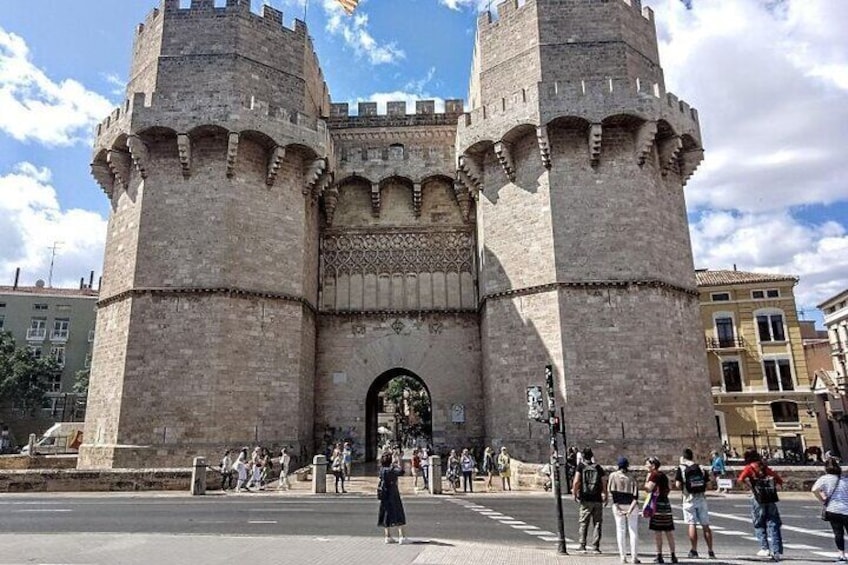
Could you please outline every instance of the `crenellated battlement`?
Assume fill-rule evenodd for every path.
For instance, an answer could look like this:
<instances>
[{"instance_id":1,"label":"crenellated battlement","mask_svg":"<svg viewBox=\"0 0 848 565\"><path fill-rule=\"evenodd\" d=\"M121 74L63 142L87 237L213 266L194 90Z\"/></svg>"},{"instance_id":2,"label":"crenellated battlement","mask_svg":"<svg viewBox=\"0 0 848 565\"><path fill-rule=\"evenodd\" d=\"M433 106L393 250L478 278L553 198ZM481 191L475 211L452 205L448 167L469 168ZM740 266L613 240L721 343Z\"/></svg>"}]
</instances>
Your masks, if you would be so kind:
<instances>
[{"instance_id":1,"label":"crenellated battlement","mask_svg":"<svg viewBox=\"0 0 848 565\"><path fill-rule=\"evenodd\" d=\"M357 113L352 114L349 103L331 103L328 121L331 128L344 128L395 125L434 125L455 124L459 116L464 113L464 101L460 99L447 99L445 103L444 111L436 113L436 104L434 100L416 100L414 113L408 113L408 105L406 101L390 101L386 103L386 113L380 113L378 103L371 101L357 103Z\"/></svg>"},{"instance_id":2,"label":"crenellated battlement","mask_svg":"<svg viewBox=\"0 0 848 565\"><path fill-rule=\"evenodd\" d=\"M500 21L510 18L516 13L530 6L535 6L540 0L506 0L497 4L494 11L490 10L485 10L479 13L477 21L478 30L486 28L493 25L497 25ZM617 1L633 10L634 15L640 16L646 20L654 22L654 11L649 7L641 5L641 0L613 0ZM594 0L572 0L575 4L581 2L589 4Z\"/></svg>"}]
</instances>

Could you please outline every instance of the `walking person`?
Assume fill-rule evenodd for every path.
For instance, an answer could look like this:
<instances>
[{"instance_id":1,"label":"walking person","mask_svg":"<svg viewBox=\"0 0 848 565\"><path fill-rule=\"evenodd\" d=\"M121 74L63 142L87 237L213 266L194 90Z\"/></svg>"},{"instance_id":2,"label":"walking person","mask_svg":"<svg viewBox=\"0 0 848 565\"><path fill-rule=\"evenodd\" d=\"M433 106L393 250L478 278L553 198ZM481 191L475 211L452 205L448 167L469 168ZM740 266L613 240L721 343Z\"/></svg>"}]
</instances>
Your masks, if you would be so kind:
<instances>
[{"instance_id":1,"label":"walking person","mask_svg":"<svg viewBox=\"0 0 848 565\"><path fill-rule=\"evenodd\" d=\"M421 468L421 460L418 448L414 448L412 452L411 463L410 469L413 480L413 487L415 492L419 491L418 490L418 479L420 474Z\"/></svg>"},{"instance_id":2,"label":"walking person","mask_svg":"<svg viewBox=\"0 0 848 565\"><path fill-rule=\"evenodd\" d=\"M351 445L349 441L345 441L343 445L342 451L343 461L343 469L345 476L346 480L350 481L351 477L352 467L352 449Z\"/></svg>"},{"instance_id":3,"label":"walking person","mask_svg":"<svg viewBox=\"0 0 848 565\"><path fill-rule=\"evenodd\" d=\"M584 448L582 455L582 462L577 466L572 487L574 499L579 503L579 551L586 552L587 535L590 520L593 524L594 528L592 545L594 553L601 553L600 546L602 530L603 508L608 502L608 494L606 473L602 467L594 461L594 457L591 448Z\"/></svg>"},{"instance_id":4,"label":"walking person","mask_svg":"<svg viewBox=\"0 0 848 565\"><path fill-rule=\"evenodd\" d=\"M646 460L646 467L648 474L644 489L649 494L656 497L656 508L649 520L649 529L654 532L656 551L657 555L653 563L665 563L663 555L663 535L665 535L669 547L671 563L679 563L675 552L674 523L671 504L668 497L670 490L668 477L660 470L661 464L658 458L651 457Z\"/></svg>"},{"instance_id":5,"label":"walking person","mask_svg":"<svg viewBox=\"0 0 848 565\"><path fill-rule=\"evenodd\" d=\"M465 493L469 492L473 493L473 475L475 470L476 462L466 447L462 452L460 459L461 470L463 479L463 492Z\"/></svg>"},{"instance_id":6,"label":"walking person","mask_svg":"<svg viewBox=\"0 0 848 565\"><path fill-rule=\"evenodd\" d=\"M697 547L698 543L697 526L701 525L705 542L708 549L708 557L714 560L715 556L713 549L713 537L709 522L708 508L705 494L709 480L709 476L694 460L692 449L685 448L675 475L675 486L682 490L683 496L682 506L684 522L687 524L690 547L688 558L698 558Z\"/></svg>"},{"instance_id":7,"label":"walking person","mask_svg":"<svg viewBox=\"0 0 848 565\"><path fill-rule=\"evenodd\" d=\"M711 452L711 462L710 469L716 484L716 493L721 494L727 494L727 489L720 487L719 481L725 479L726 469L725 458L723 454L716 451Z\"/></svg>"},{"instance_id":8,"label":"walking person","mask_svg":"<svg viewBox=\"0 0 848 565\"><path fill-rule=\"evenodd\" d=\"M339 448L333 451L333 456L330 467L331 471L335 478L335 494L346 493L345 484L344 457L342 449ZM339 488L341 484L341 492Z\"/></svg>"},{"instance_id":9,"label":"walking person","mask_svg":"<svg viewBox=\"0 0 848 565\"><path fill-rule=\"evenodd\" d=\"M250 461L251 477L247 486L248 490L252 485L259 489L261 485L261 475L262 471L261 456L261 447L256 446L252 452Z\"/></svg>"},{"instance_id":10,"label":"walking person","mask_svg":"<svg viewBox=\"0 0 848 565\"><path fill-rule=\"evenodd\" d=\"M290 490L291 486L288 478L289 472L289 468L291 461L291 457L288 453L286 447L283 447L280 455L280 472L278 490Z\"/></svg>"},{"instance_id":11,"label":"walking person","mask_svg":"<svg viewBox=\"0 0 848 565\"><path fill-rule=\"evenodd\" d=\"M450 452L447 462L447 466L446 477L450 484L453 494L457 494L457 488L459 485L461 474L461 467L459 458L456 453L456 451L452 449Z\"/></svg>"},{"instance_id":12,"label":"walking person","mask_svg":"<svg viewBox=\"0 0 848 565\"><path fill-rule=\"evenodd\" d=\"M419 455L420 459L420 464L422 477L424 484L424 488L429 491L430 488L429 481L430 464L429 451L428 447L424 446L420 451Z\"/></svg>"},{"instance_id":13,"label":"walking person","mask_svg":"<svg viewBox=\"0 0 848 565\"><path fill-rule=\"evenodd\" d=\"M234 481L233 461L231 455L231 450L227 449L224 454L220 464L220 471L222 476L221 481L221 490L224 491L233 489Z\"/></svg>"},{"instance_id":14,"label":"walking person","mask_svg":"<svg viewBox=\"0 0 848 565\"><path fill-rule=\"evenodd\" d=\"M737 480L752 492L751 502L753 527L760 546L757 556L762 557L770 557L775 561L781 561L783 552L782 534L781 530L782 522L777 504L779 499L777 490L783 482L781 477L774 472L762 459L756 448L746 450L744 460L746 464Z\"/></svg>"},{"instance_id":15,"label":"walking person","mask_svg":"<svg viewBox=\"0 0 848 565\"><path fill-rule=\"evenodd\" d=\"M823 504L822 513L822 518L829 523L833 531L835 544L839 552L837 562L846 562L845 543L845 533L848 529L848 480L843 480L841 467L836 459L832 458L826 461L824 466L825 474L816 481L812 488L813 495Z\"/></svg>"},{"instance_id":16,"label":"walking person","mask_svg":"<svg viewBox=\"0 0 848 565\"><path fill-rule=\"evenodd\" d=\"M617 463L618 470L610 474L608 481L609 494L612 500L612 511L616 527L616 535L621 563L628 563L626 542L629 533L631 562L635 564L641 563L638 557L638 486L636 481L629 472L629 460L625 457L619 457Z\"/></svg>"},{"instance_id":17,"label":"walking person","mask_svg":"<svg viewBox=\"0 0 848 565\"><path fill-rule=\"evenodd\" d=\"M502 490L506 491L507 490L511 491L511 458L506 447L504 445L500 450L497 461L497 469L502 481Z\"/></svg>"},{"instance_id":18,"label":"walking person","mask_svg":"<svg viewBox=\"0 0 848 565\"><path fill-rule=\"evenodd\" d=\"M249 492L249 489L247 485L248 481L248 464L249 456L247 447L243 447L238 456L235 463L232 465L237 474L237 483L236 492Z\"/></svg>"},{"instance_id":19,"label":"walking person","mask_svg":"<svg viewBox=\"0 0 848 565\"><path fill-rule=\"evenodd\" d=\"M406 521L405 514L398 487L398 477L404 475L404 470L392 464L392 453L386 452L381 456L380 463L378 494L380 501L378 517L378 525L384 528L386 544L396 543L391 534L391 528L397 527L398 531L397 543L402 544L406 542L403 531Z\"/></svg>"},{"instance_id":20,"label":"walking person","mask_svg":"<svg viewBox=\"0 0 848 565\"><path fill-rule=\"evenodd\" d=\"M489 446L487 446L484 451L482 470L486 475L486 491L490 493L493 489L492 484L493 477L496 469L496 466L493 449Z\"/></svg>"}]
</instances>

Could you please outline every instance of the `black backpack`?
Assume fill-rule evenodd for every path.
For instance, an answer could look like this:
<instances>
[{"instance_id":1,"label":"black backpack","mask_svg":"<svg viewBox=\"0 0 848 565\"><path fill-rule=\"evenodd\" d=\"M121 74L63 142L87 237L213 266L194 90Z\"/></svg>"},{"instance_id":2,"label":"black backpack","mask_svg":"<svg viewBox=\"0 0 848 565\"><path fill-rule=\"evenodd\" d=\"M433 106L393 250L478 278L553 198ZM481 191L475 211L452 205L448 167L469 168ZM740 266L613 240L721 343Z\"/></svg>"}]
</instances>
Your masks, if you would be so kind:
<instances>
[{"instance_id":1,"label":"black backpack","mask_svg":"<svg viewBox=\"0 0 848 565\"><path fill-rule=\"evenodd\" d=\"M757 477L751 479L752 490L756 501L760 504L775 503L779 501L776 485L774 478L766 475L767 476Z\"/></svg>"},{"instance_id":2,"label":"black backpack","mask_svg":"<svg viewBox=\"0 0 848 565\"><path fill-rule=\"evenodd\" d=\"M581 484L581 496L599 496L601 493L601 471L598 465L587 465L582 469Z\"/></svg>"},{"instance_id":3,"label":"black backpack","mask_svg":"<svg viewBox=\"0 0 848 565\"><path fill-rule=\"evenodd\" d=\"M698 494L706 492L707 480L702 468L697 464L693 463L682 468L683 481L686 491L691 494Z\"/></svg>"}]
</instances>

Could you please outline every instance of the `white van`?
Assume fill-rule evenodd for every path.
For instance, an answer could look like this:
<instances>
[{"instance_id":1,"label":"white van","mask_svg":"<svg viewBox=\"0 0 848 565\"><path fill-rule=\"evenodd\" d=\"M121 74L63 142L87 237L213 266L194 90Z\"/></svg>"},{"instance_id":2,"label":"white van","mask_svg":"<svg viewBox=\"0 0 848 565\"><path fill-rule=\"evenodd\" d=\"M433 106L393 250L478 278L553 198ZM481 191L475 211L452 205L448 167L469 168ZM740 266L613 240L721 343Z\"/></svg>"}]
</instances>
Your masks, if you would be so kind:
<instances>
[{"instance_id":1,"label":"white van","mask_svg":"<svg viewBox=\"0 0 848 565\"><path fill-rule=\"evenodd\" d=\"M71 453L78 453L79 446L81 445L84 426L84 422L60 422L52 425L35 444L34 454L44 455L48 454ZM29 447L27 444L20 453L25 454L29 454Z\"/></svg>"}]
</instances>

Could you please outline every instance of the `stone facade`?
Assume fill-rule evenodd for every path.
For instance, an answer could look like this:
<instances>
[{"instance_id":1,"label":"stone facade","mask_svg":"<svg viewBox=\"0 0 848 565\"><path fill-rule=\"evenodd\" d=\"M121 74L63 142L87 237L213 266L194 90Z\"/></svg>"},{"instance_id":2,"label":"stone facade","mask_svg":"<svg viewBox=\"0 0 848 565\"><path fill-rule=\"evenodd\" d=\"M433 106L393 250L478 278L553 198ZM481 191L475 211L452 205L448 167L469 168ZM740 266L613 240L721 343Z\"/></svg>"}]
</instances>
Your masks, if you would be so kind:
<instances>
[{"instance_id":1,"label":"stone facade","mask_svg":"<svg viewBox=\"0 0 848 565\"><path fill-rule=\"evenodd\" d=\"M479 19L468 111L453 99L438 113L432 101L389 103L385 115L372 103L360 103L356 116L330 99L303 23L286 30L280 13L266 5L261 16L250 12L247 0L228 0L225 8L200 0L181 10L177 0L165 0L138 29L127 101L98 128L92 172L112 202L86 431L80 459L81 468L177 464L239 444L291 445L304 457L331 439L350 438L372 456L375 388L395 374L413 374L425 384L432 398L434 442L437 448L504 444L519 458L545 458L544 426L526 420L525 387L542 381L545 364L554 365L570 443L595 446L599 455L675 455L685 445L702 452L716 445L682 186L703 157L697 112L664 91L652 13L636 0L508 0Z\"/></svg>"}]
</instances>

